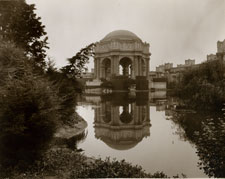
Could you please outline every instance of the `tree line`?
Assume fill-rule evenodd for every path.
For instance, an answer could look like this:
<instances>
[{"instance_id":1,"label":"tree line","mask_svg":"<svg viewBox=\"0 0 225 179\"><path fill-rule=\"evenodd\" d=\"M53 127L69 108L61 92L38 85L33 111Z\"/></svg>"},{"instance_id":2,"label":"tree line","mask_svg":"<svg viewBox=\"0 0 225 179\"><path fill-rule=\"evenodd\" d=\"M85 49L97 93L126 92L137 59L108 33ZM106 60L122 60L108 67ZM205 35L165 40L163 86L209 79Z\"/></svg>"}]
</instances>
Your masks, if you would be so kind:
<instances>
[{"instance_id":1,"label":"tree line","mask_svg":"<svg viewBox=\"0 0 225 179\"><path fill-rule=\"evenodd\" d=\"M191 108L199 110L203 109L210 110L221 110L225 103L225 63L222 59L218 59L213 61L207 61L201 64L197 67L186 70L182 75L181 81L176 84L175 95L182 99L187 106Z\"/></svg>"},{"instance_id":2,"label":"tree line","mask_svg":"<svg viewBox=\"0 0 225 179\"><path fill-rule=\"evenodd\" d=\"M32 156L38 157L40 153L38 151L44 150L57 127L74 117L76 101L76 95L82 92L82 85L76 80L85 68L86 63L88 63L89 57L94 56L94 44L91 44L81 50L72 57L67 59L68 64L60 69L56 68L53 60L47 60L48 38L45 27L35 12L35 5L31 4L27 4L25 0L4 0L0 2L0 96L0 142L2 147L0 147L0 171L8 172L5 168L18 167L18 162L24 161L22 153L27 153L26 161L27 165L23 163L23 167L29 166L30 162L34 161L35 157L29 157L29 152L32 152ZM24 150L24 141L31 144L36 149L31 149L29 145L27 151ZM9 150L17 148L17 152ZM11 156L11 161L7 157ZM15 141L11 143L7 141Z\"/></svg>"}]
</instances>

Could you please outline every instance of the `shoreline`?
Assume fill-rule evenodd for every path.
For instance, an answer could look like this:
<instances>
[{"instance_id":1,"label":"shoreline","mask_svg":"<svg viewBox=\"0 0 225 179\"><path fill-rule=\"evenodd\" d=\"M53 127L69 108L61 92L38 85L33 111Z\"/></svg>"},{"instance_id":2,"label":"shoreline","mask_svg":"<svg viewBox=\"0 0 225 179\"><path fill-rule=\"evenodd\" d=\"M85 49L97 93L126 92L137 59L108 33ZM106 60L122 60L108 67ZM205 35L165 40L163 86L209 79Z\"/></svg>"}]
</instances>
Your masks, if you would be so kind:
<instances>
[{"instance_id":1,"label":"shoreline","mask_svg":"<svg viewBox=\"0 0 225 179\"><path fill-rule=\"evenodd\" d=\"M55 138L63 138L68 139L72 137L74 137L84 132L88 125L88 123L76 112L75 111L73 118L74 119L68 120L70 121L66 124L62 124L62 126L58 127L54 135Z\"/></svg>"}]
</instances>

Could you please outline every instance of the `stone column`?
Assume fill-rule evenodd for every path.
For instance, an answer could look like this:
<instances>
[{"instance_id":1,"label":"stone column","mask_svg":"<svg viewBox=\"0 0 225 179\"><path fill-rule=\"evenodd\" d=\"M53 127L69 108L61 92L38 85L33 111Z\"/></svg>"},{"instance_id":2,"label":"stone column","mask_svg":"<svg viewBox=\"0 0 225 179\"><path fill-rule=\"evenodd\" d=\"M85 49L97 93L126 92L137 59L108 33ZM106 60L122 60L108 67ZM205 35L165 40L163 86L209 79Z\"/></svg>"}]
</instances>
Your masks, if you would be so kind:
<instances>
[{"instance_id":1,"label":"stone column","mask_svg":"<svg viewBox=\"0 0 225 179\"><path fill-rule=\"evenodd\" d=\"M111 113L111 119L110 124L113 124L114 116L114 109L113 105L110 106L111 110L110 109Z\"/></svg>"},{"instance_id":2,"label":"stone column","mask_svg":"<svg viewBox=\"0 0 225 179\"><path fill-rule=\"evenodd\" d=\"M110 74L111 78L113 73L114 75L114 57L113 55L110 59L111 69Z\"/></svg>"},{"instance_id":3,"label":"stone column","mask_svg":"<svg viewBox=\"0 0 225 179\"><path fill-rule=\"evenodd\" d=\"M138 57L136 55L134 58L134 65L135 73L134 71L135 77L136 79L136 76L140 75L139 74L138 61Z\"/></svg>"},{"instance_id":4,"label":"stone column","mask_svg":"<svg viewBox=\"0 0 225 179\"><path fill-rule=\"evenodd\" d=\"M138 73L139 71L138 75L141 76L142 76L142 60L140 56L138 58Z\"/></svg>"},{"instance_id":5,"label":"stone column","mask_svg":"<svg viewBox=\"0 0 225 179\"><path fill-rule=\"evenodd\" d=\"M99 59L100 58L96 58L95 62L96 68L95 70L96 74L96 79L99 79L99 73L98 75L99 69L98 70L99 66L98 63Z\"/></svg>"},{"instance_id":6,"label":"stone column","mask_svg":"<svg viewBox=\"0 0 225 179\"><path fill-rule=\"evenodd\" d=\"M119 106L113 106L112 112L113 114L112 124L115 126L115 125L119 125L119 119L120 121L119 116Z\"/></svg>"},{"instance_id":7,"label":"stone column","mask_svg":"<svg viewBox=\"0 0 225 179\"><path fill-rule=\"evenodd\" d=\"M138 120L139 116L139 110L137 105L135 103L135 108L134 119L134 123L135 125L138 124L139 118Z\"/></svg>"},{"instance_id":8,"label":"stone column","mask_svg":"<svg viewBox=\"0 0 225 179\"><path fill-rule=\"evenodd\" d=\"M136 118L135 113L136 115L135 110L135 103L131 103L131 110L132 114L133 122L135 121L135 116Z\"/></svg>"},{"instance_id":9,"label":"stone column","mask_svg":"<svg viewBox=\"0 0 225 179\"><path fill-rule=\"evenodd\" d=\"M103 78L105 79L105 68L103 64L102 64L100 60L100 79Z\"/></svg>"},{"instance_id":10,"label":"stone column","mask_svg":"<svg viewBox=\"0 0 225 179\"><path fill-rule=\"evenodd\" d=\"M98 108L95 108L94 111L94 121L95 123L99 122L98 115L97 116L98 112Z\"/></svg>"},{"instance_id":11,"label":"stone column","mask_svg":"<svg viewBox=\"0 0 225 179\"><path fill-rule=\"evenodd\" d=\"M138 75L141 76L142 74L142 64L141 57L138 57L138 71L139 71Z\"/></svg>"},{"instance_id":12,"label":"stone column","mask_svg":"<svg viewBox=\"0 0 225 179\"><path fill-rule=\"evenodd\" d=\"M123 74L124 76L128 76L129 74L129 68L128 70L129 67L125 65L123 65Z\"/></svg>"},{"instance_id":13,"label":"stone column","mask_svg":"<svg viewBox=\"0 0 225 179\"><path fill-rule=\"evenodd\" d=\"M149 63L150 59L148 58L146 58L146 76L148 81L149 79L149 70L150 68Z\"/></svg>"},{"instance_id":14,"label":"stone column","mask_svg":"<svg viewBox=\"0 0 225 179\"><path fill-rule=\"evenodd\" d=\"M135 79L134 66L134 62L132 60L131 69L131 78L134 79Z\"/></svg>"},{"instance_id":15,"label":"stone column","mask_svg":"<svg viewBox=\"0 0 225 179\"><path fill-rule=\"evenodd\" d=\"M141 59L141 67L142 71L141 69L142 73L141 75L144 76L146 76L146 59Z\"/></svg>"},{"instance_id":16,"label":"stone column","mask_svg":"<svg viewBox=\"0 0 225 179\"><path fill-rule=\"evenodd\" d=\"M117 77L119 74L119 56L115 56L114 61L114 72Z\"/></svg>"},{"instance_id":17,"label":"stone column","mask_svg":"<svg viewBox=\"0 0 225 179\"><path fill-rule=\"evenodd\" d=\"M98 71L99 79L102 78L102 58L99 58L98 65Z\"/></svg>"},{"instance_id":18,"label":"stone column","mask_svg":"<svg viewBox=\"0 0 225 179\"><path fill-rule=\"evenodd\" d=\"M96 58L94 58L94 79L96 79Z\"/></svg>"},{"instance_id":19,"label":"stone column","mask_svg":"<svg viewBox=\"0 0 225 179\"><path fill-rule=\"evenodd\" d=\"M100 108L97 108L96 110L95 123L97 123L101 122L101 119Z\"/></svg>"},{"instance_id":20,"label":"stone column","mask_svg":"<svg viewBox=\"0 0 225 179\"><path fill-rule=\"evenodd\" d=\"M149 102L146 106L146 118L147 122L150 122L150 109Z\"/></svg>"},{"instance_id":21,"label":"stone column","mask_svg":"<svg viewBox=\"0 0 225 179\"><path fill-rule=\"evenodd\" d=\"M98 73L97 78L100 79L100 58L98 58L97 65L97 75Z\"/></svg>"}]
</instances>

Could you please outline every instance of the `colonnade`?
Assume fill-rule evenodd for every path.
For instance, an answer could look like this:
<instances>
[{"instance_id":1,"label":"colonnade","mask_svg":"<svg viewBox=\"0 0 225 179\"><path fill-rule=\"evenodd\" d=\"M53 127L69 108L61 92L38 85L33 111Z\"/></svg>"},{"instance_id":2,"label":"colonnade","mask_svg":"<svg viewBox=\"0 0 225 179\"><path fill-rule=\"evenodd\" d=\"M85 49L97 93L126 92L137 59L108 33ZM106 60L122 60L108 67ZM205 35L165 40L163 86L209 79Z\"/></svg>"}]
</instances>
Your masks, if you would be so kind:
<instances>
[{"instance_id":1,"label":"colonnade","mask_svg":"<svg viewBox=\"0 0 225 179\"><path fill-rule=\"evenodd\" d=\"M94 61L94 69L95 79L109 79L113 76L117 76L122 75L129 76L133 79L136 79L136 76L146 76L148 80L149 64L149 58L144 58L140 56L110 56L110 57L103 58L105 57L99 58L95 58ZM123 68L123 74L120 74L119 69L120 64ZM128 72L130 71L130 75Z\"/></svg>"}]
</instances>

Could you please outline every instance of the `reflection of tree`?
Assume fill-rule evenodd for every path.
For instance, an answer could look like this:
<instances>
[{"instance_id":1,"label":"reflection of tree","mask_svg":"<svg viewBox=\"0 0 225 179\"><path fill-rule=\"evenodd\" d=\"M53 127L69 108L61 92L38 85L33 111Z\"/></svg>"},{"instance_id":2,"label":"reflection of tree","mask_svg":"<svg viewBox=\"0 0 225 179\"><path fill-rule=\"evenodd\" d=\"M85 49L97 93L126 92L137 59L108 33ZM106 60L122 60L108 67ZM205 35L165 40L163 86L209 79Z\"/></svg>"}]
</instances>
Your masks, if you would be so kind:
<instances>
[{"instance_id":1,"label":"reflection of tree","mask_svg":"<svg viewBox=\"0 0 225 179\"><path fill-rule=\"evenodd\" d=\"M201 161L199 164L200 167L203 168L206 174L211 177L213 176L216 177L225 177L225 142L224 144L225 136L225 122L223 119L219 119L215 120L211 118L212 119L206 119L206 120L202 122L202 130L199 132L195 132L194 136L195 138L198 151L197 152L199 157Z\"/></svg>"},{"instance_id":2,"label":"reflection of tree","mask_svg":"<svg viewBox=\"0 0 225 179\"><path fill-rule=\"evenodd\" d=\"M196 145L197 153L199 157L200 161L198 164L201 170L202 168L206 174L210 177L225 177L225 145L224 141L225 137L225 119L219 115L209 115L197 113L174 113L172 119L172 120L182 128L185 134L181 134L183 137Z\"/></svg>"}]
</instances>

